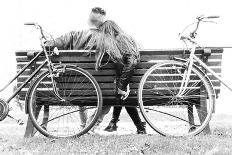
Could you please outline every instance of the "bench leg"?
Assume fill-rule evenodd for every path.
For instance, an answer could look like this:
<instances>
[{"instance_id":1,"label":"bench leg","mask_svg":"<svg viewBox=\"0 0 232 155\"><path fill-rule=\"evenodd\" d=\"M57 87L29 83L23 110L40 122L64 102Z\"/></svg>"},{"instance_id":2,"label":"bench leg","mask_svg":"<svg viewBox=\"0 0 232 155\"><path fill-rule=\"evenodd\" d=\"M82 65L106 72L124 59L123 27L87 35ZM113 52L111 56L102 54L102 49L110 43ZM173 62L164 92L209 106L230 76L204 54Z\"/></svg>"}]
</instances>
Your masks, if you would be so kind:
<instances>
[{"instance_id":1,"label":"bench leg","mask_svg":"<svg viewBox=\"0 0 232 155\"><path fill-rule=\"evenodd\" d=\"M41 126L44 126L42 127L46 129L47 127L47 125L49 117L49 105L44 105L44 115L42 124L44 124Z\"/></svg>"},{"instance_id":2,"label":"bench leg","mask_svg":"<svg viewBox=\"0 0 232 155\"><path fill-rule=\"evenodd\" d=\"M200 121L200 123L204 123L203 122L205 119L207 115L207 110L206 103L207 105L207 100L205 99L206 100L202 100L198 102L195 106L197 111L198 117ZM189 105L188 108L188 118L190 127L190 131L192 130L191 126L192 127L194 123L193 106L194 105ZM211 130L209 124L208 124L203 131L204 134L211 134Z\"/></svg>"},{"instance_id":3,"label":"bench leg","mask_svg":"<svg viewBox=\"0 0 232 155\"><path fill-rule=\"evenodd\" d=\"M32 137L32 132L33 134L34 127L31 120L29 114L28 116L27 125L26 126L26 130L24 136L26 138Z\"/></svg>"},{"instance_id":4,"label":"bench leg","mask_svg":"<svg viewBox=\"0 0 232 155\"><path fill-rule=\"evenodd\" d=\"M207 99L201 99L199 104L196 104L196 107L198 115L199 118L201 123L204 121L207 115L207 109L206 105L207 103ZM211 130L209 124L207 124L207 125L203 131L204 134L211 134Z\"/></svg>"},{"instance_id":5,"label":"bench leg","mask_svg":"<svg viewBox=\"0 0 232 155\"><path fill-rule=\"evenodd\" d=\"M190 128L194 125L194 121L193 110L193 105L188 105L188 117Z\"/></svg>"},{"instance_id":6,"label":"bench leg","mask_svg":"<svg viewBox=\"0 0 232 155\"><path fill-rule=\"evenodd\" d=\"M28 114L28 119L26 129L24 136L26 138L33 137L34 135L34 127L29 115ZM36 112L35 114L36 120L38 116L42 106L38 106L40 107L36 107Z\"/></svg>"}]
</instances>

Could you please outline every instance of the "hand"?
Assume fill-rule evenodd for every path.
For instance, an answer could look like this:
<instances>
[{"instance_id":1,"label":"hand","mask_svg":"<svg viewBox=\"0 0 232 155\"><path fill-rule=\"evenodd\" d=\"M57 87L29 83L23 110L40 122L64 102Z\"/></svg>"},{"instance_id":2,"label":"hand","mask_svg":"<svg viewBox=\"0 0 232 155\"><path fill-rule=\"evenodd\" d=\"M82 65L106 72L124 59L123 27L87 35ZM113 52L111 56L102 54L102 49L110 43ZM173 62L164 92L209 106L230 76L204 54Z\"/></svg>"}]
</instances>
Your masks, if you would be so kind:
<instances>
[{"instance_id":1,"label":"hand","mask_svg":"<svg viewBox=\"0 0 232 155\"><path fill-rule=\"evenodd\" d=\"M44 45L47 51L53 51L54 47L54 41L52 40L45 40L44 43Z\"/></svg>"},{"instance_id":2,"label":"hand","mask_svg":"<svg viewBox=\"0 0 232 155\"><path fill-rule=\"evenodd\" d=\"M129 96L130 90L129 84L127 85L127 89L128 90L124 91L118 88L118 94L122 95L121 96L121 99L124 100Z\"/></svg>"},{"instance_id":3,"label":"hand","mask_svg":"<svg viewBox=\"0 0 232 155\"><path fill-rule=\"evenodd\" d=\"M52 40L45 40L44 43L45 46L48 47L53 47L54 45L54 41Z\"/></svg>"}]
</instances>

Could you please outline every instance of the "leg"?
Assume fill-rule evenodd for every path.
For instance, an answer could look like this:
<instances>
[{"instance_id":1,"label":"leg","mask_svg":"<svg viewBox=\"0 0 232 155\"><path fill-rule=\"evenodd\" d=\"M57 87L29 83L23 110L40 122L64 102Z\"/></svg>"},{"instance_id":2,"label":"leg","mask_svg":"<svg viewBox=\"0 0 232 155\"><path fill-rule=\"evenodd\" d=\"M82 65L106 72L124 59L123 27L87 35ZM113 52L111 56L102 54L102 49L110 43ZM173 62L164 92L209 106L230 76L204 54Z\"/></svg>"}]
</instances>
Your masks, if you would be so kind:
<instances>
[{"instance_id":1,"label":"leg","mask_svg":"<svg viewBox=\"0 0 232 155\"><path fill-rule=\"evenodd\" d=\"M109 121L109 125L105 128L105 132L106 131L110 132L115 131L117 130L117 126L116 124L119 120L120 113L122 109L122 107L114 107L113 112L112 118L110 122ZM119 98L117 89L118 89L117 85L118 86L119 79L122 71L123 66L120 64L115 64L116 73L115 86L115 94L116 102L121 102L121 100Z\"/></svg>"},{"instance_id":2,"label":"leg","mask_svg":"<svg viewBox=\"0 0 232 155\"><path fill-rule=\"evenodd\" d=\"M123 66L117 65L118 68L116 68L116 98L118 99L118 91L119 89L123 91L125 91L133 75L134 71L134 69L137 63L137 59L132 55L131 56L130 54L125 56L125 61L124 59L125 64ZM139 115L137 110L136 107L126 107L126 109L127 111L134 123L137 128L137 133L141 134L145 134L146 133L145 126L145 122L142 122ZM119 101L120 102L121 102L120 98ZM120 71L117 72L117 70L118 70ZM119 68L120 67L122 68Z\"/></svg>"},{"instance_id":3,"label":"leg","mask_svg":"<svg viewBox=\"0 0 232 155\"><path fill-rule=\"evenodd\" d=\"M49 117L49 105L44 105L44 114L43 121L42 125L43 123L43 128L46 129L47 129L47 125Z\"/></svg>"},{"instance_id":4,"label":"leg","mask_svg":"<svg viewBox=\"0 0 232 155\"><path fill-rule=\"evenodd\" d=\"M137 59L134 58L134 56L130 55L130 54L126 56L124 62L125 60L125 64L122 67L121 65L121 70L120 70L118 82L117 86L120 90L125 91L127 87L128 83L129 84L134 72L135 67L137 64Z\"/></svg>"},{"instance_id":5,"label":"leg","mask_svg":"<svg viewBox=\"0 0 232 155\"><path fill-rule=\"evenodd\" d=\"M85 128L87 120L87 109L86 111L85 107L81 106L79 107L79 111L80 109L79 114L81 124L80 125L81 129Z\"/></svg>"},{"instance_id":6,"label":"leg","mask_svg":"<svg viewBox=\"0 0 232 155\"><path fill-rule=\"evenodd\" d=\"M112 118L109 124L105 129L105 131L112 132L112 131L116 131L117 129L117 125L116 124L119 120L120 112L121 114L122 107L114 107L113 112Z\"/></svg>"},{"instance_id":7,"label":"leg","mask_svg":"<svg viewBox=\"0 0 232 155\"><path fill-rule=\"evenodd\" d=\"M145 124L146 126L145 122L142 122L139 115L138 111L136 107L125 107L128 113L135 125L137 129L137 133L140 134L146 134L146 131L145 126L146 128Z\"/></svg>"},{"instance_id":8,"label":"leg","mask_svg":"<svg viewBox=\"0 0 232 155\"><path fill-rule=\"evenodd\" d=\"M112 120L115 122L119 120L120 112L121 114L122 107L114 107L113 112Z\"/></svg>"},{"instance_id":9,"label":"leg","mask_svg":"<svg viewBox=\"0 0 232 155\"><path fill-rule=\"evenodd\" d=\"M98 126L103 120L105 115L108 114L109 110L110 111L111 106L103 106L102 109L102 111L99 117L97 123L96 121L96 126ZM87 123L88 125L90 122L90 120L91 122L94 117L95 113L94 113L88 118Z\"/></svg>"},{"instance_id":10,"label":"leg","mask_svg":"<svg viewBox=\"0 0 232 155\"><path fill-rule=\"evenodd\" d=\"M103 105L102 110L101 114L100 114L98 119L94 126L93 126L89 132L89 133L94 134L95 130L103 120L105 115L110 111L111 106L104 106ZM95 113L94 113L88 118L87 123L87 124L91 124L89 123L93 120Z\"/></svg>"},{"instance_id":11,"label":"leg","mask_svg":"<svg viewBox=\"0 0 232 155\"><path fill-rule=\"evenodd\" d=\"M106 114L108 114L111 108L111 106L103 106L102 111L102 112L99 117L98 122L99 123L101 123L103 120Z\"/></svg>"}]
</instances>

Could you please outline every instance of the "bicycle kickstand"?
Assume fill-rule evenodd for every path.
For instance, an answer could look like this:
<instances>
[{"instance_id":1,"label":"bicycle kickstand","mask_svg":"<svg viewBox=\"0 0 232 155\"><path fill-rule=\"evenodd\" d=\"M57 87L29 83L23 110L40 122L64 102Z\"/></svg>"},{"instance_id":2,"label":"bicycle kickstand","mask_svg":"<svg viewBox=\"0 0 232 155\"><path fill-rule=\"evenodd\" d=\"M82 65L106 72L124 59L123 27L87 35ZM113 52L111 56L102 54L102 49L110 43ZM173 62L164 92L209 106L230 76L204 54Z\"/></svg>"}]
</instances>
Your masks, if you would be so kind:
<instances>
[{"instance_id":1,"label":"bicycle kickstand","mask_svg":"<svg viewBox=\"0 0 232 155\"><path fill-rule=\"evenodd\" d=\"M19 125L23 125L24 124L23 120L14 118L14 117L8 114L8 117L12 119L18 123Z\"/></svg>"}]
</instances>

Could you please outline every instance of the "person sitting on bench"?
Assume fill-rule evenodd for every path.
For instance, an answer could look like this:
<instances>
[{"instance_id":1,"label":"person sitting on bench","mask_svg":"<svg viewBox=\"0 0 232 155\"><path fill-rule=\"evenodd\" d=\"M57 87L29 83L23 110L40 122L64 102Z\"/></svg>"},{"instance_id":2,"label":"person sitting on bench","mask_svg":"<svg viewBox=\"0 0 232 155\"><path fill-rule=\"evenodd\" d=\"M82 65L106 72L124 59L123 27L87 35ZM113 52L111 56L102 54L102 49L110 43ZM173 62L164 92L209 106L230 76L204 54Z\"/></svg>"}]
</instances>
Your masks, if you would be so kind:
<instances>
[{"instance_id":1,"label":"person sitting on bench","mask_svg":"<svg viewBox=\"0 0 232 155\"><path fill-rule=\"evenodd\" d=\"M77 50L83 49L92 50L96 50L96 63L95 67L97 71L101 65L101 60L105 53L107 53L116 66L116 72L117 74L116 79L117 87L116 92L119 102L126 99L129 94L129 83L133 75L134 69L139 60L139 53L137 45L133 38L123 32L116 23L110 20L105 20L106 12L101 8L97 7L92 9L92 11L90 15L89 22L91 25L96 27L95 29L91 29L84 31L79 31L77 32L73 31L62 36L54 40L46 42L46 47L56 47L59 49L68 50L66 49ZM145 127L145 123L141 121L140 117L136 108L137 107L125 107L128 113L132 119L137 128L137 133L142 134L146 133ZM102 121L104 116L110 111L110 107L103 106L102 113L100 116L97 125ZM81 112L82 124L84 128L86 121L86 110L82 108Z\"/></svg>"}]
</instances>

